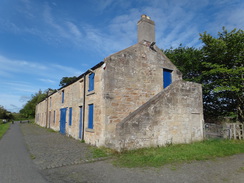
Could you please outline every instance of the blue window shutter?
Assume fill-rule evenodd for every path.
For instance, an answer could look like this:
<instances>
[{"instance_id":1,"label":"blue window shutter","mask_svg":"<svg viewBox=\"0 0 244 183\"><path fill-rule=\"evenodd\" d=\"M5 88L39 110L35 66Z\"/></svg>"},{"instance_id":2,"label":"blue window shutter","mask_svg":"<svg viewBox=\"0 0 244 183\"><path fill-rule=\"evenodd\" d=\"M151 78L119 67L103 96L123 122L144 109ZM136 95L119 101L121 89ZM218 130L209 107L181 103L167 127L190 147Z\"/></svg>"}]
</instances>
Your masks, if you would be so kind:
<instances>
[{"instance_id":1,"label":"blue window shutter","mask_svg":"<svg viewBox=\"0 0 244 183\"><path fill-rule=\"evenodd\" d=\"M71 127L72 123L72 108L69 108L69 124Z\"/></svg>"},{"instance_id":2,"label":"blue window shutter","mask_svg":"<svg viewBox=\"0 0 244 183\"><path fill-rule=\"evenodd\" d=\"M163 87L165 88L171 84L172 82L172 73L171 75L172 71L171 70L163 69Z\"/></svg>"},{"instance_id":3,"label":"blue window shutter","mask_svg":"<svg viewBox=\"0 0 244 183\"><path fill-rule=\"evenodd\" d=\"M93 104L90 104L89 107L88 121L88 127L89 129L93 129L93 114L94 110L93 112L94 108Z\"/></svg>"},{"instance_id":4,"label":"blue window shutter","mask_svg":"<svg viewBox=\"0 0 244 183\"><path fill-rule=\"evenodd\" d=\"M88 91L93 91L94 89L94 78L95 74L93 73L92 72L89 76L89 87Z\"/></svg>"}]
</instances>

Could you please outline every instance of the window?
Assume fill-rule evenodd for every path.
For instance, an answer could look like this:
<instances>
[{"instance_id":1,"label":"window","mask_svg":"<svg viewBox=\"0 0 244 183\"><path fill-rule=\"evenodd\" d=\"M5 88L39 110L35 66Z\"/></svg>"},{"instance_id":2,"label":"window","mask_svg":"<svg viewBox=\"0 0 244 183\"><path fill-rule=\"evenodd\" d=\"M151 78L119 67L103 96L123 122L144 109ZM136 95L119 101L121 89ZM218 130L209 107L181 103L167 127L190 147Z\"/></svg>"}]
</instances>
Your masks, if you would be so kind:
<instances>
[{"instance_id":1,"label":"window","mask_svg":"<svg viewBox=\"0 0 244 183\"><path fill-rule=\"evenodd\" d=\"M172 70L164 69L163 70L163 88L165 88L171 84L172 82Z\"/></svg>"},{"instance_id":2,"label":"window","mask_svg":"<svg viewBox=\"0 0 244 183\"><path fill-rule=\"evenodd\" d=\"M88 111L89 109L88 114L88 127L89 129L93 129L93 119L94 105L93 104L89 104L88 107Z\"/></svg>"},{"instance_id":3,"label":"window","mask_svg":"<svg viewBox=\"0 0 244 183\"><path fill-rule=\"evenodd\" d=\"M89 76L89 85L88 90L89 92L94 90L94 79L95 73L91 73Z\"/></svg>"},{"instance_id":4,"label":"window","mask_svg":"<svg viewBox=\"0 0 244 183\"><path fill-rule=\"evenodd\" d=\"M54 124L56 119L55 118L55 112L54 110L53 118L53 122Z\"/></svg>"},{"instance_id":5,"label":"window","mask_svg":"<svg viewBox=\"0 0 244 183\"><path fill-rule=\"evenodd\" d=\"M69 108L69 124L71 127L72 123L72 108Z\"/></svg>"},{"instance_id":6,"label":"window","mask_svg":"<svg viewBox=\"0 0 244 183\"><path fill-rule=\"evenodd\" d=\"M50 108L52 105L52 97L50 97Z\"/></svg>"},{"instance_id":7,"label":"window","mask_svg":"<svg viewBox=\"0 0 244 183\"><path fill-rule=\"evenodd\" d=\"M62 90L62 103L64 103L64 90Z\"/></svg>"}]
</instances>

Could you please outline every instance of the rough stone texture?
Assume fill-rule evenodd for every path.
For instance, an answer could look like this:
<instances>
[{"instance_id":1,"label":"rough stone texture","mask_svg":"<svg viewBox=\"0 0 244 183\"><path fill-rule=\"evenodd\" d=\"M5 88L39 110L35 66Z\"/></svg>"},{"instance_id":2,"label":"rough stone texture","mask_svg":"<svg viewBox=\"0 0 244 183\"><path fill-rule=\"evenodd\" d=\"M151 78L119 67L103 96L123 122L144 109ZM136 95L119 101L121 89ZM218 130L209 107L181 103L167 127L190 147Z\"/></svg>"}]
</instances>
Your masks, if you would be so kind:
<instances>
[{"instance_id":1,"label":"rough stone texture","mask_svg":"<svg viewBox=\"0 0 244 183\"><path fill-rule=\"evenodd\" d=\"M116 130L116 139L112 142L117 150L131 149L154 146L161 146L173 143L188 143L194 141L198 141L203 139L203 114L201 89L201 85L195 83L182 81L176 81L167 88L154 97L118 124Z\"/></svg>"},{"instance_id":2,"label":"rough stone texture","mask_svg":"<svg viewBox=\"0 0 244 183\"><path fill-rule=\"evenodd\" d=\"M60 108L73 108L72 118L72 125L68 125L69 113L67 109L66 118L66 135L79 139L80 127L80 106L84 109L84 139L86 143L98 146L104 146L119 149L129 149L133 146L137 148L152 145L163 145L167 143L187 143L196 140L201 140L203 135L202 125L203 119L201 86L193 83L181 82L182 78L182 74L157 46L151 44L151 40L147 40L147 36L145 32L149 29L150 34L154 34L154 22L145 16L138 23L139 32L144 32L140 37L146 36L140 42L128 48L109 56L102 62L80 76L76 82L62 88L37 105L36 110L36 123L40 125L60 131ZM94 104L94 124L93 129L87 129L88 125L88 104ZM170 70L172 78L172 85L165 89L163 87L164 82L163 73L164 69ZM88 93L88 77L91 72L95 72L95 76L94 91ZM145 108L145 106L150 106L144 112L139 111ZM64 91L64 103L60 102ZM134 118L130 117L133 112ZM106 67L101 64L105 63Z\"/></svg>"},{"instance_id":3,"label":"rough stone texture","mask_svg":"<svg viewBox=\"0 0 244 183\"><path fill-rule=\"evenodd\" d=\"M79 137L80 123L80 107L85 108L84 118L84 139L87 143L95 145L103 145L103 141L104 125L103 121L104 111L103 85L103 75L104 69L101 67L99 67L94 70L95 75L94 84L94 91L88 92L88 80L89 72L72 84L62 88L58 91L50 96L45 100L38 104L36 108L36 123L41 126L50 128L59 131L60 129L60 108L67 108L66 115L66 135L71 136L76 139L80 139ZM94 127L91 131L87 129L88 123L88 104L94 104ZM72 125L69 125L69 110L72 106ZM85 106L84 103L84 83L86 80L85 93ZM64 103L61 102L62 94L62 90L64 93ZM46 114L48 110L48 115Z\"/></svg>"},{"instance_id":4,"label":"rough stone texture","mask_svg":"<svg viewBox=\"0 0 244 183\"><path fill-rule=\"evenodd\" d=\"M106 71L104 75L105 86L104 86L106 113L106 131L109 133L106 133L106 146L110 146L110 144L115 137L116 125L131 113L145 103L151 98L163 90L163 69L167 69L172 70L172 82L182 79L181 73L162 52L161 50L156 47L154 51L150 47L150 43L146 41L143 41L122 51L114 54L109 57L105 59L106 67Z\"/></svg>"},{"instance_id":5,"label":"rough stone texture","mask_svg":"<svg viewBox=\"0 0 244 183\"><path fill-rule=\"evenodd\" d=\"M138 42L144 41L145 40L151 42L155 42L155 25L154 21L151 20L148 16L144 15L142 15L140 20L139 20L137 24L138 28Z\"/></svg>"}]
</instances>

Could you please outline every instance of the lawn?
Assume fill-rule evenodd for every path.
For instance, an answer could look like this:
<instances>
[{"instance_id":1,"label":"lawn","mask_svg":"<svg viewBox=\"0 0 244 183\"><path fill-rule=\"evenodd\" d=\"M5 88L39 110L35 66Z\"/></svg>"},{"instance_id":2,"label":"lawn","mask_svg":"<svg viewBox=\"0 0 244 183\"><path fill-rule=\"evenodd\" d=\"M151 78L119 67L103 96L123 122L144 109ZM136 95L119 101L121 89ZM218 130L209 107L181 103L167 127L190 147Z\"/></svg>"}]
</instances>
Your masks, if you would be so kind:
<instances>
[{"instance_id":1,"label":"lawn","mask_svg":"<svg viewBox=\"0 0 244 183\"><path fill-rule=\"evenodd\" d=\"M1 123L0 124L0 140L2 137L9 128L10 127L10 123L3 123L5 124Z\"/></svg>"},{"instance_id":2,"label":"lawn","mask_svg":"<svg viewBox=\"0 0 244 183\"><path fill-rule=\"evenodd\" d=\"M116 165L124 167L159 167L168 164L182 162L189 162L197 160L206 160L213 159L217 157L221 157L228 156L241 153L244 153L244 140L218 140L206 140L202 142L198 142L190 144L183 144L173 145L166 147L150 148L146 148L135 150L127 151L116 155L117 159L113 162Z\"/></svg>"}]
</instances>

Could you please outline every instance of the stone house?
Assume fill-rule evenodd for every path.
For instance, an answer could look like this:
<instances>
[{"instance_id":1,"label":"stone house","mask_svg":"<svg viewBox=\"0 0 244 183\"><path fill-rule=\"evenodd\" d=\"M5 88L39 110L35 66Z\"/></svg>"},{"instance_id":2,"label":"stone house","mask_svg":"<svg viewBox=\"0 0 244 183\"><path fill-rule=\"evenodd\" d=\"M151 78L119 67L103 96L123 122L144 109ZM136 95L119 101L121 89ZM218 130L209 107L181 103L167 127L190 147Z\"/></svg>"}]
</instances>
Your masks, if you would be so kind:
<instances>
[{"instance_id":1,"label":"stone house","mask_svg":"<svg viewBox=\"0 0 244 183\"><path fill-rule=\"evenodd\" d=\"M155 23L147 16L143 14L141 18L138 22L138 43L130 47L109 56L95 66L78 77L76 81L61 88L56 92L51 94L43 101L36 106L36 123L42 126L53 129L61 133L97 146L103 146L115 149L119 151L127 149L131 149L154 146L163 146L170 143L189 143L193 141L199 141L203 139L203 114L202 91L201 85L196 83L183 81L181 72L176 67L163 53L155 44Z\"/></svg>"}]
</instances>

